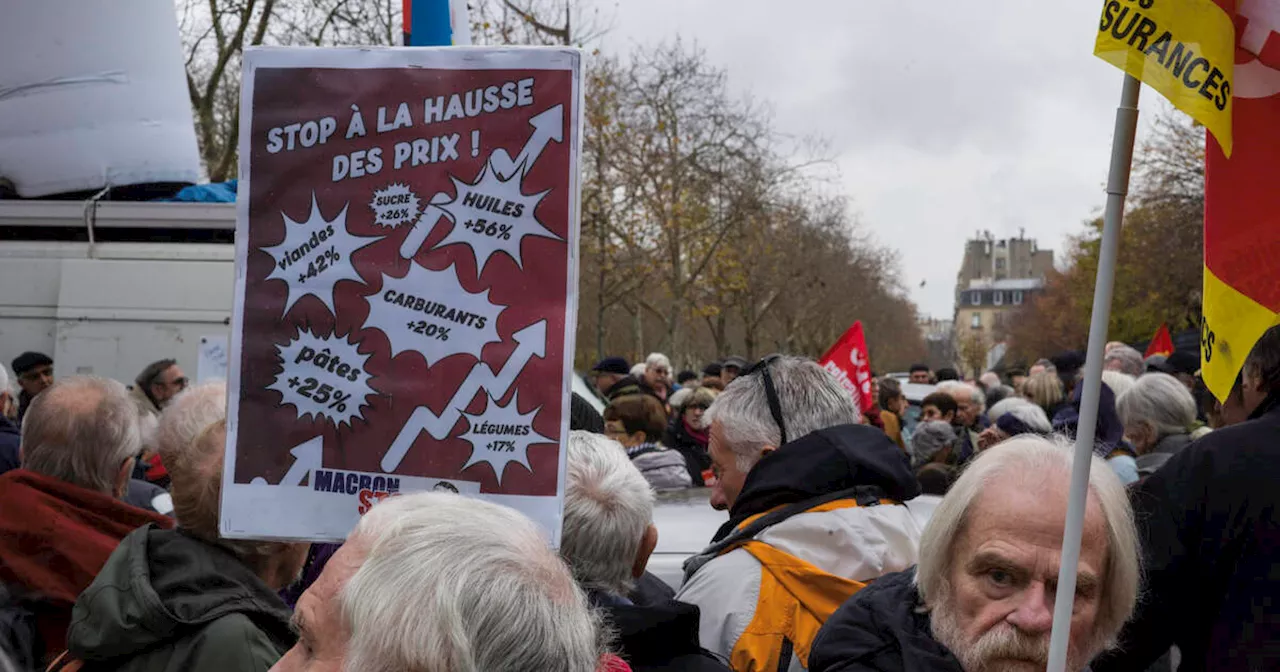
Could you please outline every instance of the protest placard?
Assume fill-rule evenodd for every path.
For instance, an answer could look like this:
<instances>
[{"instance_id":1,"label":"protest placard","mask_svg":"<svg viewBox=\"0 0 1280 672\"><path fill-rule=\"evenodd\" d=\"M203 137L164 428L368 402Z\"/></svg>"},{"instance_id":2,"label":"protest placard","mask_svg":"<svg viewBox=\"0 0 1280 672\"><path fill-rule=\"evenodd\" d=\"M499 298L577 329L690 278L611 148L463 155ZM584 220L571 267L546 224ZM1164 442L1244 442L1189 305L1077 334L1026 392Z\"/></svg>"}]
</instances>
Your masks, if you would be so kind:
<instances>
[{"instance_id":1,"label":"protest placard","mask_svg":"<svg viewBox=\"0 0 1280 672\"><path fill-rule=\"evenodd\" d=\"M501 48L388 49L263 49L246 52L242 90L235 306L230 351L228 430L220 528L227 537L341 540L377 500L412 490L444 488L516 507L542 524L551 539L558 540L576 302L581 88L579 51L571 49Z\"/></svg>"}]
</instances>

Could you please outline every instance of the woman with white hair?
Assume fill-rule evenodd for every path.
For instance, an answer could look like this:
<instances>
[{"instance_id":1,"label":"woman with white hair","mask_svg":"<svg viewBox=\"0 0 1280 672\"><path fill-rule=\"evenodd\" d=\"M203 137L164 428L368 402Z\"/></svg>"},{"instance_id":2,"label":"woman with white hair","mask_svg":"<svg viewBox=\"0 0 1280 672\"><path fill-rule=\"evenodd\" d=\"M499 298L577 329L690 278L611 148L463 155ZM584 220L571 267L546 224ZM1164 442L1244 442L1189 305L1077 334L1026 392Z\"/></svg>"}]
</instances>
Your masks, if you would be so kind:
<instances>
[{"instance_id":1,"label":"woman with white hair","mask_svg":"<svg viewBox=\"0 0 1280 672\"><path fill-rule=\"evenodd\" d=\"M1191 433L1196 423L1196 408L1195 399L1183 384L1171 375L1160 373L1149 373L1139 378L1133 386L1117 398L1116 409L1124 428L1125 437L1132 443L1138 455L1137 462L1139 476L1145 478L1193 441Z\"/></svg>"},{"instance_id":2,"label":"woman with white hair","mask_svg":"<svg viewBox=\"0 0 1280 672\"><path fill-rule=\"evenodd\" d=\"M643 365L643 370L639 377L645 388L665 403L672 393L672 366L668 357L660 353L651 353L646 359Z\"/></svg>"}]
</instances>

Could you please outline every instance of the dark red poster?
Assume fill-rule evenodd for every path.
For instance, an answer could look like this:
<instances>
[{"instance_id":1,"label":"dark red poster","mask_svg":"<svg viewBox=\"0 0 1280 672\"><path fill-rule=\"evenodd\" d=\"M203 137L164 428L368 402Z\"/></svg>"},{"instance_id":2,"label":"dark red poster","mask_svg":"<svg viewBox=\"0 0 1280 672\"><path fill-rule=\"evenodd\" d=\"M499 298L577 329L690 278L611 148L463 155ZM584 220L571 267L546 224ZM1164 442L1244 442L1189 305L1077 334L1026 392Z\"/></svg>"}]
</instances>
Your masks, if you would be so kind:
<instances>
[{"instance_id":1,"label":"dark red poster","mask_svg":"<svg viewBox=\"0 0 1280 672\"><path fill-rule=\"evenodd\" d=\"M404 492L437 487L520 507L558 539L576 301L580 88L578 51L528 48L440 49L261 49L246 53L242 94L236 302L232 331L227 449L222 507L222 534L231 537L343 539L373 502Z\"/></svg>"}]
</instances>

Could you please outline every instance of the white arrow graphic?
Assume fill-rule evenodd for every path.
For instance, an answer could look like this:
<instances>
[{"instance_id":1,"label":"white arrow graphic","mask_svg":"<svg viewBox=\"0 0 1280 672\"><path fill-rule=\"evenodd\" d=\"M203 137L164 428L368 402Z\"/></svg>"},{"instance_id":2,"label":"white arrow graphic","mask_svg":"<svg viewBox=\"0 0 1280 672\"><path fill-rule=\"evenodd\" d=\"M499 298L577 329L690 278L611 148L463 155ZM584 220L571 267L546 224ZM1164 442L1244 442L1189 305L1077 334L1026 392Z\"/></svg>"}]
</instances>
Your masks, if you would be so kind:
<instances>
[{"instance_id":1,"label":"white arrow graphic","mask_svg":"<svg viewBox=\"0 0 1280 672\"><path fill-rule=\"evenodd\" d=\"M440 203L449 203L452 199L445 193L441 192L436 194L426 206L401 245L400 252L402 258L411 259L421 247L431 231L442 217L449 218L452 222L452 217L445 211L436 205Z\"/></svg>"},{"instance_id":2,"label":"white arrow graphic","mask_svg":"<svg viewBox=\"0 0 1280 672\"><path fill-rule=\"evenodd\" d=\"M501 398L505 396L526 364L534 357L544 357L546 342L546 321L542 320L516 332L512 336L518 345L497 374L486 364L482 362L476 364L455 393L441 414L437 415L427 406L418 407L409 418L381 461L383 472L391 473L397 468L421 432L425 431L438 441L447 438L464 410L481 388L486 389L494 398Z\"/></svg>"},{"instance_id":3,"label":"white arrow graphic","mask_svg":"<svg viewBox=\"0 0 1280 672\"><path fill-rule=\"evenodd\" d=\"M518 169L522 177L526 175L551 141L559 143L563 141L563 105L557 105L533 117L528 122L535 129L514 161L501 147L490 154L488 161L494 172L505 180L510 178ZM440 191L432 197L402 243L400 250L401 258L410 259L415 256L441 217L453 219L437 205L451 202L454 198Z\"/></svg>"},{"instance_id":4,"label":"white arrow graphic","mask_svg":"<svg viewBox=\"0 0 1280 672\"><path fill-rule=\"evenodd\" d=\"M283 486L300 486L305 477L312 471L321 467L323 448L323 436L317 436L295 446L289 451L296 459L278 485ZM268 484L265 478L259 477L252 479L251 484L258 485L264 485Z\"/></svg>"},{"instance_id":5,"label":"white arrow graphic","mask_svg":"<svg viewBox=\"0 0 1280 672\"><path fill-rule=\"evenodd\" d=\"M503 165L506 154L495 151L490 158L490 162L496 173L505 180L511 177L518 167L522 177L527 174L551 140L559 143L563 141L563 105L557 105L531 118L529 122L535 131L515 159L510 161L510 165Z\"/></svg>"}]
</instances>

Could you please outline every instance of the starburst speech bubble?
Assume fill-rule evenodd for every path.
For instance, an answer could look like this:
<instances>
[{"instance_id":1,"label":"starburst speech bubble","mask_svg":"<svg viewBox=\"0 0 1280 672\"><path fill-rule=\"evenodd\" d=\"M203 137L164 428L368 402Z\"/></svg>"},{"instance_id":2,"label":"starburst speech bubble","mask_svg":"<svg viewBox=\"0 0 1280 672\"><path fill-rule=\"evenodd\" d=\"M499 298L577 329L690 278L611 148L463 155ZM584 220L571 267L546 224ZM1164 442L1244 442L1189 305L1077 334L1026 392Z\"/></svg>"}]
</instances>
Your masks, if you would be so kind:
<instances>
[{"instance_id":1,"label":"starburst speech bubble","mask_svg":"<svg viewBox=\"0 0 1280 672\"><path fill-rule=\"evenodd\" d=\"M490 162L485 165L475 183L469 184L451 176L456 194L453 200L438 205L453 221L454 225L451 231L435 248L462 243L470 247L475 255L478 271L482 273L489 260L498 252L505 253L522 269L521 245L524 238L531 236L563 240L542 225L533 214L537 206L550 190L528 196L523 193L520 184L524 174L519 171L505 179L497 174Z\"/></svg>"},{"instance_id":2,"label":"starburst speech bubble","mask_svg":"<svg viewBox=\"0 0 1280 672\"><path fill-rule=\"evenodd\" d=\"M385 275L381 292L366 297L370 308L364 327L380 329L390 341L392 358L405 351L421 353L429 366L450 355L466 353L479 358L484 345L500 340L496 327L497 319L506 307L489 302L489 289L479 293L468 292L460 285L453 267L442 271L433 271L412 263L409 271L402 279Z\"/></svg>"},{"instance_id":3,"label":"starburst speech bubble","mask_svg":"<svg viewBox=\"0 0 1280 672\"><path fill-rule=\"evenodd\" d=\"M304 222L297 222L282 213L285 224L285 236L282 242L273 246L265 246L260 249L271 256L275 263L267 280L281 280L287 284L289 291L284 310L286 315L297 301L308 295L316 296L333 314L334 310L334 285L343 280L363 282L350 260L352 254L380 239L376 237L361 237L350 234L346 226L347 203L332 221L325 219L313 192L310 214Z\"/></svg>"},{"instance_id":4,"label":"starburst speech bubble","mask_svg":"<svg viewBox=\"0 0 1280 672\"><path fill-rule=\"evenodd\" d=\"M371 378L366 369L367 357L357 352L358 344L342 338L329 336L319 337L302 329L295 339L283 346L277 345L277 353L282 369L268 388L281 394L281 405L290 405L295 408L298 418L309 416L328 419L336 426L343 424L350 425L353 419L363 419L362 407L366 405L366 396L377 393L368 385Z\"/></svg>"},{"instance_id":5,"label":"starburst speech bubble","mask_svg":"<svg viewBox=\"0 0 1280 672\"><path fill-rule=\"evenodd\" d=\"M387 227L398 227L416 221L421 209L420 199L406 184L394 183L389 185L384 189L376 190L370 205L375 214L375 224Z\"/></svg>"},{"instance_id":6,"label":"starburst speech bubble","mask_svg":"<svg viewBox=\"0 0 1280 672\"><path fill-rule=\"evenodd\" d=\"M531 471L527 456L529 445L556 442L534 431L532 423L542 407L538 407L523 415L518 411L518 391L507 406L498 406L496 400L489 396L486 410L479 414L462 413L469 421L470 429L460 437L472 445L473 450L462 470L481 463L490 463L500 484L508 464L515 462Z\"/></svg>"}]
</instances>

